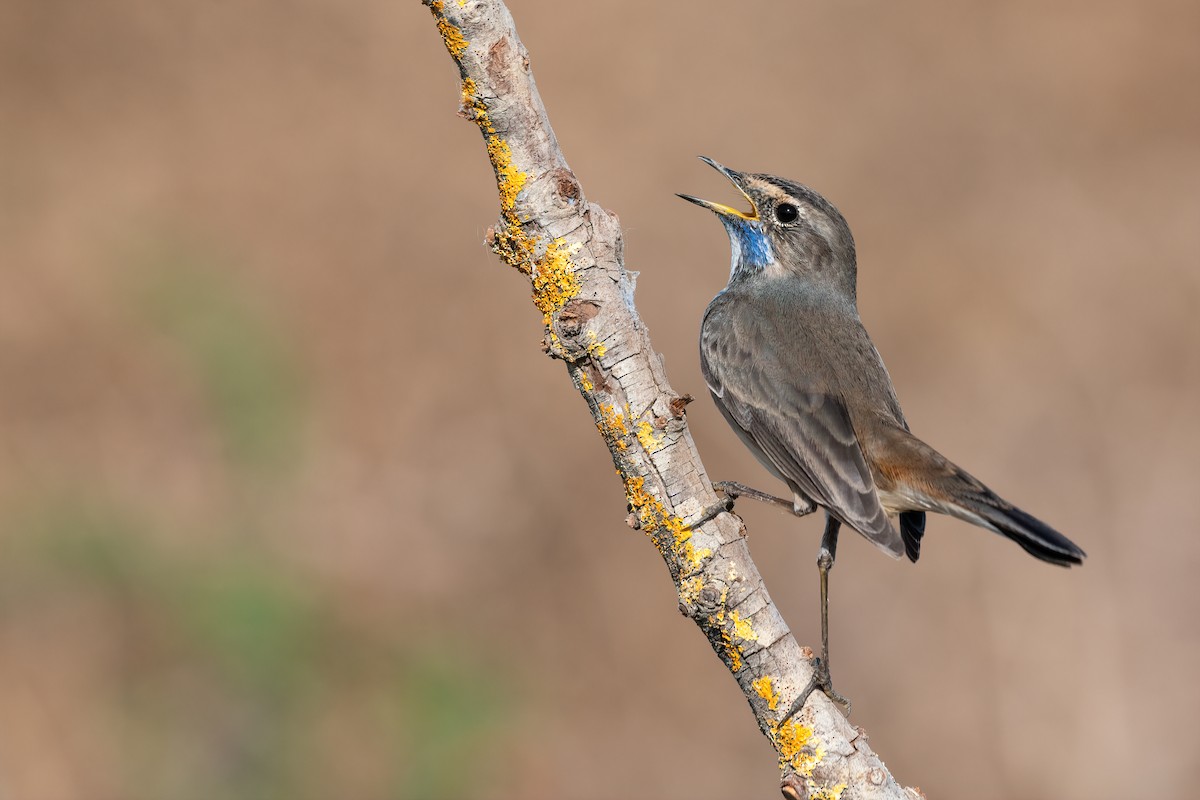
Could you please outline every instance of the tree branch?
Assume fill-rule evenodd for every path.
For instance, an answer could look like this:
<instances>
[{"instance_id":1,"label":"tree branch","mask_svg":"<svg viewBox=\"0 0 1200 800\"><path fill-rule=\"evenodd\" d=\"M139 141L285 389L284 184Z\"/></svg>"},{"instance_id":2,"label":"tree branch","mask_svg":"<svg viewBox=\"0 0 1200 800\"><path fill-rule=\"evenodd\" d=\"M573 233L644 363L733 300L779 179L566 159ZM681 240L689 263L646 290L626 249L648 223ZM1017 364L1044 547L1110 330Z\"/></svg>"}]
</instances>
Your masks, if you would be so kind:
<instances>
[{"instance_id":1,"label":"tree branch","mask_svg":"<svg viewBox=\"0 0 1200 800\"><path fill-rule=\"evenodd\" d=\"M633 302L635 274L624 270L620 227L614 215L587 202L556 141L508 9L498 0L424 0L461 75L462 115L480 127L499 188L500 218L487 241L500 258L530 278L534 304L544 315L546 352L564 363L603 436L625 488L631 512L627 523L647 534L664 559L677 590L680 611L695 622L738 682L762 731L778 753L785 797L831 800L837 797L908 800L921 795L901 788L867 745L864 731L851 725L824 695L816 691L797 717L781 724L779 720L811 678L811 651L798 645L772 601L749 554L741 520L725 513L693 530L686 522L718 502L687 428L684 408L691 398L674 393Z\"/></svg>"}]
</instances>

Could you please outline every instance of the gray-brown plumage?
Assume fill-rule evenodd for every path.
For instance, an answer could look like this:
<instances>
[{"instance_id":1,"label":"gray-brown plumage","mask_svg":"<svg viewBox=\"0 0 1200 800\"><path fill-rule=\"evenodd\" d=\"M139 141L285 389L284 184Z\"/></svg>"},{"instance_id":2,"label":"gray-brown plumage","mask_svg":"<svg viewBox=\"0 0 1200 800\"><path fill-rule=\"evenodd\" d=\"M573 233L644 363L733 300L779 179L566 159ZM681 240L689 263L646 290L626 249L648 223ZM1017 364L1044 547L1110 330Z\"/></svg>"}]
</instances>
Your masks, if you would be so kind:
<instances>
[{"instance_id":1,"label":"gray-brown plumage","mask_svg":"<svg viewBox=\"0 0 1200 800\"><path fill-rule=\"evenodd\" d=\"M828 519L822 550L822 589L833 556L839 524L850 526L893 557L918 559L927 511L949 514L1006 536L1040 559L1060 565L1081 564L1084 552L1055 530L1007 502L910 433L887 371L860 320L856 304L856 261L853 237L843 217L828 201L807 187L769 175L739 173L703 159L730 179L752 205L747 212L685 195L679 196L716 212L728 232L732 248L729 284L708 306L702 322L700 344L702 370L715 401L734 431L767 469L791 489L797 514L823 507ZM899 531L890 520L899 516ZM823 685L831 693L826 673Z\"/></svg>"}]
</instances>

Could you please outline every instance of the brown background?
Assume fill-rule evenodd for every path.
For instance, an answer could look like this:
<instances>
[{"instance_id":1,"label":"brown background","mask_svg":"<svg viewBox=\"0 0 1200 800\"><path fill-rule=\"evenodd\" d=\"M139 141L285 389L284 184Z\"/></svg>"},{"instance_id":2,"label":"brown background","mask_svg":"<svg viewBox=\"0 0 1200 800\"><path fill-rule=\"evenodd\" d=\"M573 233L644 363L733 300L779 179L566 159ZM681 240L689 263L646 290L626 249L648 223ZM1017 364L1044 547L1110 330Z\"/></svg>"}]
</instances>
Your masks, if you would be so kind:
<instances>
[{"instance_id":1,"label":"brown background","mask_svg":"<svg viewBox=\"0 0 1200 800\"><path fill-rule=\"evenodd\" d=\"M544 359L526 283L480 245L497 205L478 131L456 118L457 77L426 12L413 0L212 3L7 0L0 11L0 795L9 798L678 798L775 797L776 763L723 667L676 606L664 567L644 537L625 528L622 491L585 408L556 364ZM1194 798L1199 777L1197 415L1200 386L1200 6L1189 2L987 3L514 3L513 9L563 148L590 198L621 214L640 307L677 389L703 395L695 344L701 310L726 279L728 246L717 222L671 196L678 190L732 201L731 190L694 155L806 181L840 205L859 239L861 312L889 366L914 431L1089 550L1087 566L1069 573L1033 561L1009 543L950 519L933 518L920 564L892 563L856 537L846 538L833 579L835 679L896 776L938 798ZM754 555L800 640L816 641L814 550L821 525L743 503ZM712 476L770 484L703 396L688 417Z\"/></svg>"}]
</instances>

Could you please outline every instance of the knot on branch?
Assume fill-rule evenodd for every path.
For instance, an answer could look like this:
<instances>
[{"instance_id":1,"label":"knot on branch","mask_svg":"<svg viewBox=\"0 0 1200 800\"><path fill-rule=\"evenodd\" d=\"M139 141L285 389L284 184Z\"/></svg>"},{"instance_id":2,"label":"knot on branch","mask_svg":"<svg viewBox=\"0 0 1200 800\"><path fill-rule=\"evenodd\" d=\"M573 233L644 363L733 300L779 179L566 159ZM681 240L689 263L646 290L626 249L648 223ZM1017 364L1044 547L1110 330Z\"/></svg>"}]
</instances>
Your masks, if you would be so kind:
<instances>
[{"instance_id":1,"label":"knot on branch","mask_svg":"<svg viewBox=\"0 0 1200 800\"><path fill-rule=\"evenodd\" d=\"M781 794L788 800L809 800L809 795L805 781L793 772L788 771L783 777L780 785Z\"/></svg>"},{"instance_id":2,"label":"knot on branch","mask_svg":"<svg viewBox=\"0 0 1200 800\"><path fill-rule=\"evenodd\" d=\"M695 603L689 610L689 615L696 618L707 617L716 613L722 602L723 590L714 583L703 587L696 596Z\"/></svg>"},{"instance_id":3,"label":"knot on branch","mask_svg":"<svg viewBox=\"0 0 1200 800\"><path fill-rule=\"evenodd\" d=\"M695 398L690 393L688 393L672 398L669 403L669 409L672 417L676 419L681 419L685 413L686 406L693 402Z\"/></svg>"},{"instance_id":4,"label":"knot on branch","mask_svg":"<svg viewBox=\"0 0 1200 800\"><path fill-rule=\"evenodd\" d=\"M554 323L557 334L564 340L573 341L580 335L587 323L599 313L601 307L596 303L591 301L575 299L567 302L556 316Z\"/></svg>"},{"instance_id":5,"label":"knot on branch","mask_svg":"<svg viewBox=\"0 0 1200 800\"><path fill-rule=\"evenodd\" d=\"M542 350L552 357L576 366L582 371L576 376L581 389L589 393L598 387L603 391L609 391L607 375L600 360L607 354L608 349L594 328L588 324L601 312L601 304L595 301L576 298L566 301L560 310L546 315L546 328Z\"/></svg>"},{"instance_id":6,"label":"knot on branch","mask_svg":"<svg viewBox=\"0 0 1200 800\"><path fill-rule=\"evenodd\" d=\"M553 181L553 193L560 206L568 207L573 206L581 202L583 198L582 189L576 178L570 170L562 167L558 167L550 171L547 177Z\"/></svg>"}]
</instances>

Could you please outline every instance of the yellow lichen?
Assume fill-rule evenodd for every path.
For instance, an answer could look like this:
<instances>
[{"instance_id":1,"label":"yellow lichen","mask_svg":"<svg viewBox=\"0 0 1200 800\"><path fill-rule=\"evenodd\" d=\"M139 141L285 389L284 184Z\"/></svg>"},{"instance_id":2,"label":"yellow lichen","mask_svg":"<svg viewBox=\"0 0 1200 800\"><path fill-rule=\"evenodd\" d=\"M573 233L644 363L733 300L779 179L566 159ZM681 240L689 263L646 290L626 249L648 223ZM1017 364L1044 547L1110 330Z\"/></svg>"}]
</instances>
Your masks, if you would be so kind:
<instances>
[{"instance_id":1,"label":"yellow lichen","mask_svg":"<svg viewBox=\"0 0 1200 800\"><path fill-rule=\"evenodd\" d=\"M486 113L486 106L476 97L477 85L473 79L469 77L465 77L462 82L461 91L461 108L464 114L468 115L468 118L474 121L478 112Z\"/></svg>"},{"instance_id":2,"label":"yellow lichen","mask_svg":"<svg viewBox=\"0 0 1200 800\"><path fill-rule=\"evenodd\" d=\"M550 314L561 309L569 300L579 294L580 288L570 257L570 248L566 245L564 240L560 238L550 242L542 256L535 260L532 278L534 304L545 314Z\"/></svg>"},{"instance_id":3,"label":"yellow lichen","mask_svg":"<svg viewBox=\"0 0 1200 800\"><path fill-rule=\"evenodd\" d=\"M458 28L451 24L443 17L438 20L438 28L442 35L445 44L448 50L454 58L459 59L467 48L469 43L462 35Z\"/></svg>"},{"instance_id":4,"label":"yellow lichen","mask_svg":"<svg viewBox=\"0 0 1200 800\"><path fill-rule=\"evenodd\" d=\"M752 687L760 697L767 701L769 710L776 710L780 698L778 693L774 691L772 684L772 677L765 675L751 682Z\"/></svg>"},{"instance_id":5,"label":"yellow lichen","mask_svg":"<svg viewBox=\"0 0 1200 800\"><path fill-rule=\"evenodd\" d=\"M721 637L726 654L729 660L729 667L732 673L738 673L744 664L741 648L734 642L732 632L727 628L723 627L721 630Z\"/></svg>"},{"instance_id":6,"label":"yellow lichen","mask_svg":"<svg viewBox=\"0 0 1200 800\"><path fill-rule=\"evenodd\" d=\"M586 370L580 369L578 372L579 384L582 389L587 392L593 391L594 386L589 377Z\"/></svg>"},{"instance_id":7,"label":"yellow lichen","mask_svg":"<svg viewBox=\"0 0 1200 800\"><path fill-rule=\"evenodd\" d=\"M711 550L707 548L695 548L693 541L693 531L687 527L683 519L675 516L665 515L663 525L671 535L673 540L673 550L682 562L694 568L698 568L704 559L711 555Z\"/></svg>"},{"instance_id":8,"label":"yellow lichen","mask_svg":"<svg viewBox=\"0 0 1200 800\"><path fill-rule=\"evenodd\" d=\"M697 577L690 577L680 581L678 589L679 601L685 605L693 605L698 601L703 585L701 578Z\"/></svg>"},{"instance_id":9,"label":"yellow lichen","mask_svg":"<svg viewBox=\"0 0 1200 800\"><path fill-rule=\"evenodd\" d=\"M696 548L692 540L692 533L682 519L669 513L661 501L645 490L645 479L639 476L632 476L625 481L628 502L638 517L641 529L653 538L657 546L661 546L657 534L664 531L670 535L669 544L671 554L683 570L681 579L690 577L699 569L704 559L713 554L709 548ZM616 414L622 421L621 425L624 430L623 416ZM606 406L601 405L601 411L604 415ZM614 413L611 406L607 406L609 413Z\"/></svg>"},{"instance_id":10,"label":"yellow lichen","mask_svg":"<svg viewBox=\"0 0 1200 800\"><path fill-rule=\"evenodd\" d=\"M462 107L465 114L476 123L484 135L487 153L497 178L501 211L501 228L496 234L493 250L506 262L527 274L530 272L537 240L525 234L516 215L515 208L518 197L529 177L514 165L510 146L496 131L491 121L487 105L477 94L477 85L472 78L468 77L462 81Z\"/></svg>"},{"instance_id":11,"label":"yellow lichen","mask_svg":"<svg viewBox=\"0 0 1200 800\"><path fill-rule=\"evenodd\" d=\"M821 787L813 788L811 780L810 782L809 793L809 800L840 800L840 797L847 787L847 783L843 782L837 784L831 787Z\"/></svg>"},{"instance_id":12,"label":"yellow lichen","mask_svg":"<svg viewBox=\"0 0 1200 800\"><path fill-rule=\"evenodd\" d=\"M462 81L462 108L467 117L475 122L484 135L487 153L496 175L501 213L500 223L492 241L492 250L506 263L532 278L534 304L547 316L546 325L550 324L549 315L561 309L568 300L578 295L580 288L571 257L575 250L561 238L553 239L543 246L541 238L527 234L516 210L518 198L528 181L529 175L516 167L510 145L497 133L491 120L487 105L478 95L478 86L469 76Z\"/></svg>"},{"instance_id":13,"label":"yellow lichen","mask_svg":"<svg viewBox=\"0 0 1200 800\"><path fill-rule=\"evenodd\" d=\"M721 630L719 634L731 671L735 673L741 670L744 662L744 654L735 640L735 635L739 623L745 625L744 621L740 621L736 611L729 615L729 624L726 623L727 615L725 610L727 606L729 590L728 583L722 590L718 603L719 611L708 617L708 624ZM732 569L727 581L732 582L733 574ZM746 626L752 636L756 636L747 624Z\"/></svg>"},{"instance_id":14,"label":"yellow lichen","mask_svg":"<svg viewBox=\"0 0 1200 800\"><path fill-rule=\"evenodd\" d=\"M458 28L448 21L444 13L444 4L439 0L434 0L429 6L437 21L437 26L447 49L456 61L461 61L461 56L466 50L469 44Z\"/></svg>"},{"instance_id":15,"label":"yellow lichen","mask_svg":"<svg viewBox=\"0 0 1200 800\"><path fill-rule=\"evenodd\" d=\"M625 417L610 404L600 404L599 408L601 419L597 425L603 435L608 439L620 450L624 451L627 447L625 439L629 433L625 423Z\"/></svg>"},{"instance_id":16,"label":"yellow lichen","mask_svg":"<svg viewBox=\"0 0 1200 800\"><path fill-rule=\"evenodd\" d=\"M597 335L595 331L589 330L588 333L589 340L588 349L589 354L597 358L601 358L605 356L607 352L606 346L597 340Z\"/></svg>"},{"instance_id":17,"label":"yellow lichen","mask_svg":"<svg viewBox=\"0 0 1200 800\"><path fill-rule=\"evenodd\" d=\"M580 292L571 257L573 251L562 238L551 240L539 253L540 238L526 233L516 212L517 201L528 180L528 175L515 166L509 144L497 134L491 122L486 103L477 95L477 86L471 78L465 78L462 85L463 109L484 133L487 151L497 179L501 212L501 224L494 237L492 249L502 260L525 274L532 276L534 303L546 316L561 309L566 302Z\"/></svg>"},{"instance_id":18,"label":"yellow lichen","mask_svg":"<svg viewBox=\"0 0 1200 800\"><path fill-rule=\"evenodd\" d=\"M646 492L644 488L645 479L639 476L630 477L626 482L627 496L628 501L636 510L655 502L653 496Z\"/></svg>"},{"instance_id":19,"label":"yellow lichen","mask_svg":"<svg viewBox=\"0 0 1200 800\"><path fill-rule=\"evenodd\" d=\"M733 611L730 615L730 620L732 624L734 633L738 638L748 641L758 641L758 635L753 629L749 621L742 619L737 611Z\"/></svg>"},{"instance_id":20,"label":"yellow lichen","mask_svg":"<svg viewBox=\"0 0 1200 800\"><path fill-rule=\"evenodd\" d=\"M772 740L779 755L781 767L789 767L806 779L811 779L813 768L818 765L824 756L824 750L809 728L790 719L781 725L771 725L769 731Z\"/></svg>"},{"instance_id":21,"label":"yellow lichen","mask_svg":"<svg viewBox=\"0 0 1200 800\"><path fill-rule=\"evenodd\" d=\"M665 437L661 435L655 435L653 427L650 422L644 420L638 423L636 431L637 438L643 447L648 453L653 453L660 449L664 443Z\"/></svg>"},{"instance_id":22,"label":"yellow lichen","mask_svg":"<svg viewBox=\"0 0 1200 800\"><path fill-rule=\"evenodd\" d=\"M812 729L790 719L781 725L773 722L768 725L768 734L779 755L780 769L789 768L805 781L809 800L839 800L847 785L843 782L828 787L820 785L814 777L814 770L822 762L826 753L819 739L814 736ZM772 687L770 678L766 676L751 683L758 694L768 700L769 708L775 709L779 699Z\"/></svg>"},{"instance_id":23,"label":"yellow lichen","mask_svg":"<svg viewBox=\"0 0 1200 800\"><path fill-rule=\"evenodd\" d=\"M513 164L511 147L497 135L491 135L487 142L487 150L497 176L502 212L510 215L514 213L516 201L527 180L527 174L517 169ZM510 222L517 224L517 219L513 215Z\"/></svg>"}]
</instances>

